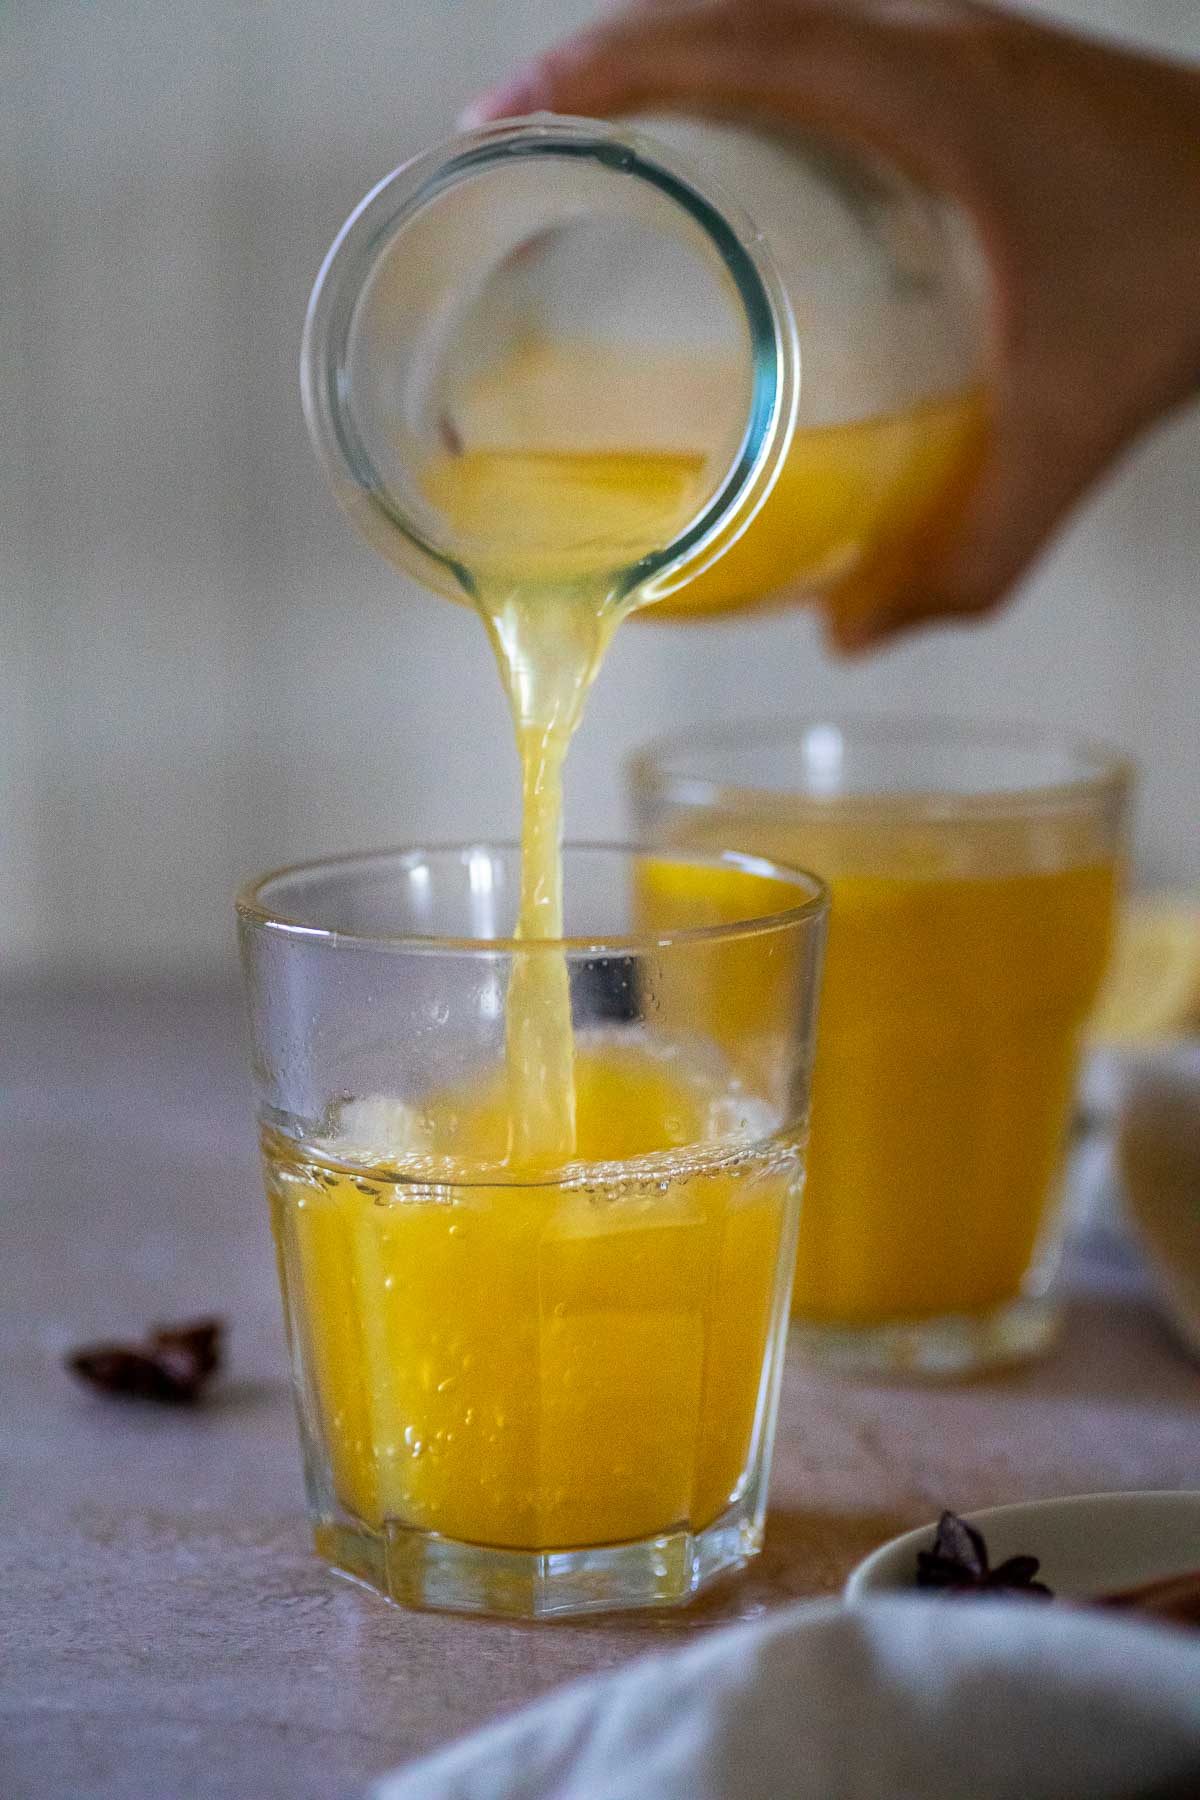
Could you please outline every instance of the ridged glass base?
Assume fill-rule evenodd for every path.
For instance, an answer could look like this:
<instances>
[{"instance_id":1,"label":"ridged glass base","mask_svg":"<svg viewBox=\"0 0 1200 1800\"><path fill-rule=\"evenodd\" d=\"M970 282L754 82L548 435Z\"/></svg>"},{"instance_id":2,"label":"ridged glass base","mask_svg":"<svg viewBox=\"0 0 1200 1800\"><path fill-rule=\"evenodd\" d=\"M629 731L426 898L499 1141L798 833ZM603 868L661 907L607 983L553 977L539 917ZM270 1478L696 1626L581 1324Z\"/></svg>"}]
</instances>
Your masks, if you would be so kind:
<instances>
[{"instance_id":1,"label":"ridged glass base","mask_svg":"<svg viewBox=\"0 0 1200 1800\"><path fill-rule=\"evenodd\" d=\"M762 1512L741 1502L698 1533L682 1529L639 1541L570 1551L507 1550L457 1542L390 1522L378 1533L357 1521L339 1520L315 1525L316 1550L338 1571L403 1606L527 1619L676 1605L687 1602L721 1576L742 1566L762 1548Z\"/></svg>"},{"instance_id":2,"label":"ridged glass base","mask_svg":"<svg viewBox=\"0 0 1200 1800\"><path fill-rule=\"evenodd\" d=\"M790 1344L806 1359L837 1372L868 1376L966 1377L1037 1356L1049 1347L1057 1333L1061 1311L1052 1295L1025 1295L984 1313L941 1316L924 1320L863 1327L841 1327L792 1319Z\"/></svg>"}]
</instances>

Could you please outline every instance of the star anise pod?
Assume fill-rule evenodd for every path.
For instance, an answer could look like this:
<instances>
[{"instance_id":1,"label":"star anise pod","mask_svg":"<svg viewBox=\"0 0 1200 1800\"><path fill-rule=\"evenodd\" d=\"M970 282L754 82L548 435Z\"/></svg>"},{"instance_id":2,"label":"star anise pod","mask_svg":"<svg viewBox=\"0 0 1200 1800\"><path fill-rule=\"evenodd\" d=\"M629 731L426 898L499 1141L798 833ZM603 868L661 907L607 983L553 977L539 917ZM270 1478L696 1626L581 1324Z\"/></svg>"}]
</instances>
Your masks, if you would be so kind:
<instances>
[{"instance_id":1,"label":"star anise pod","mask_svg":"<svg viewBox=\"0 0 1200 1800\"><path fill-rule=\"evenodd\" d=\"M105 1342L79 1348L65 1358L67 1368L80 1379L108 1396L173 1404L194 1404L221 1365L225 1327L223 1319L211 1317L173 1325L155 1325L141 1342Z\"/></svg>"},{"instance_id":2,"label":"star anise pod","mask_svg":"<svg viewBox=\"0 0 1200 1800\"><path fill-rule=\"evenodd\" d=\"M932 1548L917 1553L917 1584L919 1588L955 1594L988 1593L1010 1593L1042 1598L1052 1598L1052 1590L1034 1579L1040 1566L1038 1558L1027 1555L1013 1556L991 1569L985 1541L981 1533L954 1513L946 1511L940 1516Z\"/></svg>"}]
</instances>

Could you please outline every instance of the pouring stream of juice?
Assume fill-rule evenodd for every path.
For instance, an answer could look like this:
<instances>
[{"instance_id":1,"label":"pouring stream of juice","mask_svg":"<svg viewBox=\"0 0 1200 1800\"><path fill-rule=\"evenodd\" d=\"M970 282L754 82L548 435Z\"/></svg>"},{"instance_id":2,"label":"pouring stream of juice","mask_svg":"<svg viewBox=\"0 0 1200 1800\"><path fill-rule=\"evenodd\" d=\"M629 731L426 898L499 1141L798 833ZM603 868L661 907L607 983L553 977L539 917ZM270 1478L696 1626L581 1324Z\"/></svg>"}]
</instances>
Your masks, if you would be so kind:
<instances>
[{"instance_id":1,"label":"pouring stream of juice","mask_svg":"<svg viewBox=\"0 0 1200 1800\"><path fill-rule=\"evenodd\" d=\"M704 457L679 451L567 450L534 453L497 447L440 457L427 468L422 484L427 497L470 542L500 547L483 553L473 570L475 602L488 630L512 712L522 770L522 871L517 937L551 940L563 936L561 848L563 764L589 690L619 622L640 604L640 594L623 592L622 573L647 553L668 545L704 504ZM859 581L874 559L900 564L954 508L972 471L985 416L980 395L966 392L895 414L796 432L776 488L731 552L668 604L676 612L723 610L785 584L829 585L840 573ZM559 1167L575 1154L575 1105L569 985L564 959L538 956L517 960L508 999L509 1160L516 1170Z\"/></svg>"},{"instance_id":2,"label":"pouring stream of juice","mask_svg":"<svg viewBox=\"0 0 1200 1800\"><path fill-rule=\"evenodd\" d=\"M586 698L618 623L637 600L619 596L617 582L623 566L670 540L689 511L701 459L617 455L511 456L478 453L444 459L428 472L425 492L457 525L481 540L513 541L514 529L527 522L530 536L496 566L476 569L476 602L489 634L512 712L522 775L522 869L516 937L555 940L563 935L562 864L563 765ZM521 1170L560 1166L573 1158L576 1147L573 1043L567 963L557 956L534 956L515 960L508 999L509 1162ZM587 540L586 561L612 571L601 576L572 572L581 536Z\"/></svg>"}]
</instances>

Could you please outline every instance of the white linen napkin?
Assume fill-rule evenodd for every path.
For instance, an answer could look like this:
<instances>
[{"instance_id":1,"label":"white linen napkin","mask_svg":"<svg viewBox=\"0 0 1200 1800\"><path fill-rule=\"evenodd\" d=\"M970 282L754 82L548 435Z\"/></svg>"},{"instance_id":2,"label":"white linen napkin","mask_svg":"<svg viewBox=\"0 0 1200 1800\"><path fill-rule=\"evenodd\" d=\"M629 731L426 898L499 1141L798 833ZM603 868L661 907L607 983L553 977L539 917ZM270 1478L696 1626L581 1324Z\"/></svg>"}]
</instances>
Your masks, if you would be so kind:
<instances>
[{"instance_id":1,"label":"white linen napkin","mask_svg":"<svg viewBox=\"0 0 1200 1800\"><path fill-rule=\"evenodd\" d=\"M372 1800L1117 1800L1200 1800L1200 1643L1184 1632L1030 1601L900 1599L849 1608L826 1602L786 1609L763 1623L720 1631L682 1652L640 1659L617 1672L577 1683L376 1784Z\"/></svg>"}]
</instances>

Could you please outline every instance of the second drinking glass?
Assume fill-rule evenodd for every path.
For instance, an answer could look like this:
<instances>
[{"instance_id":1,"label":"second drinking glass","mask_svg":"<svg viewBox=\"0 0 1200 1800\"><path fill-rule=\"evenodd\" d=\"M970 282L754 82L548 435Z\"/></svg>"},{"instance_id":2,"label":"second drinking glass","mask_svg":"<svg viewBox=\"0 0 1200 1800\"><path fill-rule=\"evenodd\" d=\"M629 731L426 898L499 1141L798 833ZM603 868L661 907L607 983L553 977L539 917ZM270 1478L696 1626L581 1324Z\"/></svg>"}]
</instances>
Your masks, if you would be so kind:
<instances>
[{"instance_id":1,"label":"second drinking glass","mask_svg":"<svg viewBox=\"0 0 1200 1800\"><path fill-rule=\"evenodd\" d=\"M814 1100L814 1144L794 1295L795 1328L813 1354L855 1369L963 1373L1041 1348L1055 1324L1049 1292L1061 1219L1060 1196L1080 1034L1107 960L1123 848L1130 773L1122 759L1088 746L984 727L862 720L731 727L652 746L632 766L637 828L655 839L698 850L717 845L804 862L829 881L833 904ZM716 995L727 1032L756 1013L757 994ZM703 881L702 871L681 870L683 891Z\"/></svg>"}]
</instances>

